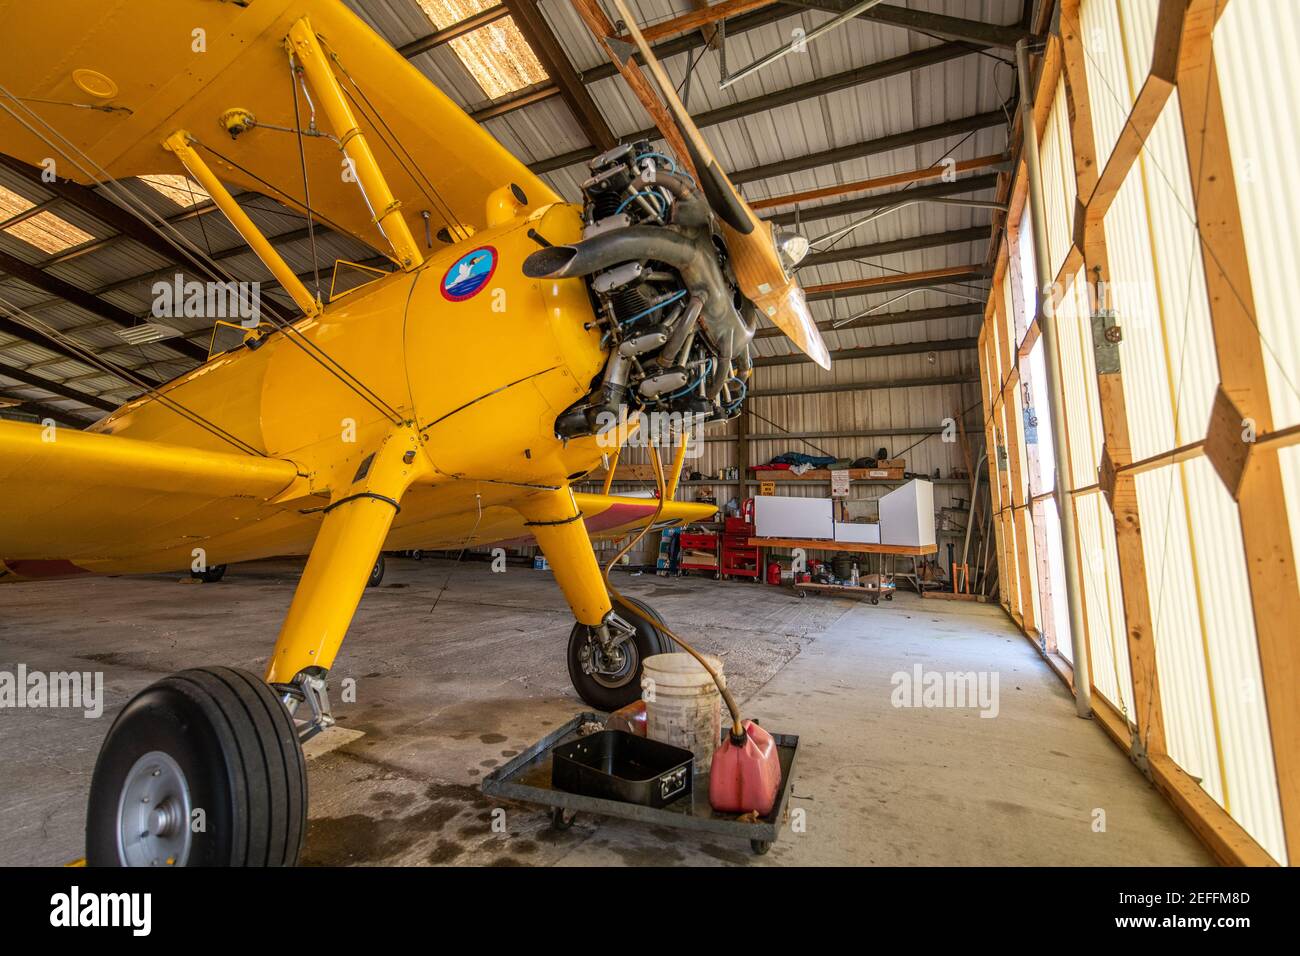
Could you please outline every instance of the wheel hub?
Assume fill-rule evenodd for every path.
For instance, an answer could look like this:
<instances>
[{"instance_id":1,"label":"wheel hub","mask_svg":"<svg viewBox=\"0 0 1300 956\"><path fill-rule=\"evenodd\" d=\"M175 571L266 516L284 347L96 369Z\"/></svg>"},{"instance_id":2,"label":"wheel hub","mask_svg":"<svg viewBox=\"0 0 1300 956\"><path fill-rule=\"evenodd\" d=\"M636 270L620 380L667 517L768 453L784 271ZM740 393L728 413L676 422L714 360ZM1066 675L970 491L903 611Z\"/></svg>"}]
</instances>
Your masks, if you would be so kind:
<instances>
[{"instance_id":1,"label":"wheel hub","mask_svg":"<svg viewBox=\"0 0 1300 956\"><path fill-rule=\"evenodd\" d=\"M127 866L185 865L191 848L192 836L189 825L192 809L191 795L184 772L170 755L161 751L153 751L140 757L126 775L118 805L118 853L120 862Z\"/></svg>"},{"instance_id":2,"label":"wheel hub","mask_svg":"<svg viewBox=\"0 0 1300 956\"><path fill-rule=\"evenodd\" d=\"M634 642L627 641L608 648L603 648L597 640L590 639L580 652L583 671L591 676L597 683L609 688L617 688L626 685L636 671L637 654Z\"/></svg>"}]
</instances>

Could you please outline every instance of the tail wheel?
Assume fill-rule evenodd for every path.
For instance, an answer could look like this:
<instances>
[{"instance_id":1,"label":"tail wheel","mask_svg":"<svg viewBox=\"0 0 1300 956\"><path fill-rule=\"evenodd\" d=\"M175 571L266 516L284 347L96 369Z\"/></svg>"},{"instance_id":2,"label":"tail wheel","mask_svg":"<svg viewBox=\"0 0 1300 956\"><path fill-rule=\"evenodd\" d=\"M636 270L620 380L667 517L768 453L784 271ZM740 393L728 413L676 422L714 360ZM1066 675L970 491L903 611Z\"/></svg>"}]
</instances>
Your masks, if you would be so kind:
<instances>
[{"instance_id":1,"label":"tail wheel","mask_svg":"<svg viewBox=\"0 0 1300 956\"><path fill-rule=\"evenodd\" d=\"M568 666L572 684L582 700L600 711L614 711L637 700L641 694L640 680L643 660L647 657L676 650L675 643L661 630L662 618L641 600L624 597L624 601L634 606L652 620L648 621L615 604L615 612L635 628L635 635L622 643L609 655L603 651L589 626L576 622L571 632L568 647Z\"/></svg>"},{"instance_id":2,"label":"tail wheel","mask_svg":"<svg viewBox=\"0 0 1300 956\"><path fill-rule=\"evenodd\" d=\"M366 583L366 587L377 587L382 581L385 571L385 560L382 552L377 558Z\"/></svg>"},{"instance_id":3,"label":"tail wheel","mask_svg":"<svg viewBox=\"0 0 1300 956\"><path fill-rule=\"evenodd\" d=\"M307 827L307 790L305 762L290 715L269 685L250 672L224 667L189 669L152 684L130 701L112 725L98 756L91 783L86 832L86 859L90 866L289 866L297 863Z\"/></svg>"},{"instance_id":4,"label":"tail wheel","mask_svg":"<svg viewBox=\"0 0 1300 956\"><path fill-rule=\"evenodd\" d=\"M202 571L191 571L191 577L200 580L205 583L216 583L223 579L226 569L226 565L222 564L209 567Z\"/></svg>"}]
</instances>

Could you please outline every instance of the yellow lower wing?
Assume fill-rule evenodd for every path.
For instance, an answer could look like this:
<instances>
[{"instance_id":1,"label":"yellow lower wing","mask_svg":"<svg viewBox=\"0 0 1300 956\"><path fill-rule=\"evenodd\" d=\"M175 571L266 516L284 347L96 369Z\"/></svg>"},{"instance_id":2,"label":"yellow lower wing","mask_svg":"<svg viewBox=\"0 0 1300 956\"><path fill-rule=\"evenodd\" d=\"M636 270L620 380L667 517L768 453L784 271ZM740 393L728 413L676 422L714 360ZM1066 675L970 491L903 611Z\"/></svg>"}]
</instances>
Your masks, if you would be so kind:
<instances>
[{"instance_id":1,"label":"yellow lower wing","mask_svg":"<svg viewBox=\"0 0 1300 956\"><path fill-rule=\"evenodd\" d=\"M190 566L187 544L228 529L236 522L261 518L274 500L293 487L299 471L292 462L236 453L225 453L60 428L0 420L0 496L5 503L0 512L0 558L11 571L23 577L23 562L70 562L78 568L93 570L101 563L140 556L146 541L150 551L175 551L184 557L176 567ZM43 576L39 567L30 567L31 576Z\"/></svg>"},{"instance_id":2,"label":"yellow lower wing","mask_svg":"<svg viewBox=\"0 0 1300 956\"><path fill-rule=\"evenodd\" d=\"M325 498L308 498L307 483L291 461L0 420L0 574L0 580L60 576L79 572L134 573L184 569L192 565L195 548L203 548L210 564L307 553L313 544ZM525 492L499 483L468 480L411 488L384 546L391 549L533 545L525 520L512 505ZM614 495L576 494L590 536L596 540L617 538L640 528L654 517L656 499ZM711 505L669 501L657 522L665 527L710 519L716 509Z\"/></svg>"}]
</instances>

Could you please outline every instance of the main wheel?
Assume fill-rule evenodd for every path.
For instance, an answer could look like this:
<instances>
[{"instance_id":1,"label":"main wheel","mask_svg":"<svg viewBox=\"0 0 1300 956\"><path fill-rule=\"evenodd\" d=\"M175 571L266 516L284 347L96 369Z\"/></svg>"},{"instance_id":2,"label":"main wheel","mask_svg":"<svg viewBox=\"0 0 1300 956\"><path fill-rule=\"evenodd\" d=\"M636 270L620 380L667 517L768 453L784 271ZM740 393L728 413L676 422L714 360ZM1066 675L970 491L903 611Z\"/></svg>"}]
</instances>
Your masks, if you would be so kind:
<instances>
[{"instance_id":1,"label":"main wheel","mask_svg":"<svg viewBox=\"0 0 1300 956\"><path fill-rule=\"evenodd\" d=\"M202 571L191 571L191 577L198 579L205 583L217 583L222 579L226 570L226 564L208 567Z\"/></svg>"},{"instance_id":2,"label":"main wheel","mask_svg":"<svg viewBox=\"0 0 1300 956\"><path fill-rule=\"evenodd\" d=\"M378 587L384 577L385 569L385 560L382 552L377 558L373 567L367 580L366 587Z\"/></svg>"},{"instance_id":3,"label":"main wheel","mask_svg":"<svg viewBox=\"0 0 1300 956\"><path fill-rule=\"evenodd\" d=\"M306 766L290 715L270 686L250 672L223 667L185 670L153 684L133 698L115 720L100 751L92 777L87 818L86 857L89 866L289 866L297 863L305 834L307 814Z\"/></svg>"},{"instance_id":4,"label":"main wheel","mask_svg":"<svg viewBox=\"0 0 1300 956\"><path fill-rule=\"evenodd\" d=\"M655 622L646 621L615 603L615 612L635 628L635 636L618 645L613 655L605 655L588 625L576 623L571 632L568 648L568 666L572 684L582 700L598 710L614 711L637 700L641 693L640 680L643 660L647 657L676 650L676 645L659 627L664 623L657 613L642 601L632 598L623 598Z\"/></svg>"}]
</instances>

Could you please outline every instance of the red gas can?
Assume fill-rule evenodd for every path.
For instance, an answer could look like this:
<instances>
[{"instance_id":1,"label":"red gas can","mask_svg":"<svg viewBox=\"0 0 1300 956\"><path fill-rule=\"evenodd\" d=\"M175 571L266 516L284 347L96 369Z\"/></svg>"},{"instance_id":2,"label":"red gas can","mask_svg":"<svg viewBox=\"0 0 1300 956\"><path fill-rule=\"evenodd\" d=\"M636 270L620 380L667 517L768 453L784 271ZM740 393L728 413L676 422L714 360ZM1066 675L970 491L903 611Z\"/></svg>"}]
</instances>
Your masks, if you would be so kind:
<instances>
[{"instance_id":1,"label":"red gas can","mask_svg":"<svg viewBox=\"0 0 1300 956\"><path fill-rule=\"evenodd\" d=\"M767 569L767 582L769 585L778 586L781 584L781 565L774 561L768 564Z\"/></svg>"},{"instance_id":2,"label":"red gas can","mask_svg":"<svg viewBox=\"0 0 1300 956\"><path fill-rule=\"evenodd\" d=\"M714 754L710 772L709 793L710 804L716 812L741 814L756 811L761 817L770 813L775 802L781 783L781 770L778 752L772 736L752 721L747 720L742 723L746 734L745 743L738 745L728 736Z\"/></svg>"}]
</instances>

